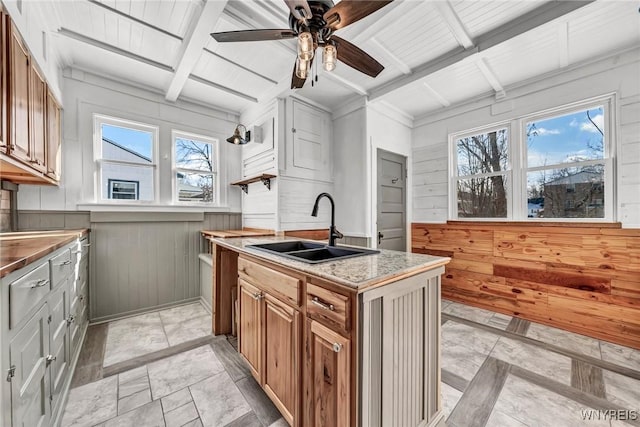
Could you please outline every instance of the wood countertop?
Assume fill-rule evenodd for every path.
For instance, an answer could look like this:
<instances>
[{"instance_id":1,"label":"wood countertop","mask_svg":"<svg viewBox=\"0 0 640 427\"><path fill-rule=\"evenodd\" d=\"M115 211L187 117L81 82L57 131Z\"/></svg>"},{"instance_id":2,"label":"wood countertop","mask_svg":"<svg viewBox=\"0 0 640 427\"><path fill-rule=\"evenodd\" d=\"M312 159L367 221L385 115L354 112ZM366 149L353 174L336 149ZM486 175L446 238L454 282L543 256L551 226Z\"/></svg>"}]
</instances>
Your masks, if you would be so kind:
<instances>
[{"instance_id":1,"label":"wood countertop","mask_svg":"<svg viewBox=\"0 0 640 427\"><path fill-rule=\"evenodd\" d=\"M80 230L72 230L25 232L0 233L0 278L4 277L10 273L42 258L78 238L88 233L89 229L82 229Z\"/></svg>"},{"instance_id":2,"label":"wood countertop","mask_svg":"<svg viewBox=\"0 0 640 427\"><path fill-rule=\"evenodd\" d=\"M201 234L206 237L226 238L237 237L244 237L267 236L273 236L275 233L271 230L263 230L254 229L250 230L202 230Z\"/></svg>"}]
</instances>

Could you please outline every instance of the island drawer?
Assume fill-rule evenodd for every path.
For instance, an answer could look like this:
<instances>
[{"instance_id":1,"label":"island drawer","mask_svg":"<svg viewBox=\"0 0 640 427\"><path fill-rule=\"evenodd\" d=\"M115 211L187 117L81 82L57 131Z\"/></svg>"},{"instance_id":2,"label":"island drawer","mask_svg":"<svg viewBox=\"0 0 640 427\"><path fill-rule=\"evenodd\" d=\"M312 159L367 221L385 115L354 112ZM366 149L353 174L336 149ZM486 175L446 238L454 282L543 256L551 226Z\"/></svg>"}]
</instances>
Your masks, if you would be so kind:
<instances>
[{"instance_id":1,"label":"island drawer","mask_svg":"<svg viewBox=\"0 0 640 427\"><path fill-rule=\"evenodd\" d=\"M309 282L306 289L307 315L311 318L320 322L332 328L340 330L344 332L349 332L351 328L350 320L351 314L351 304L349 296L328 289Z\"/></svg>"},{"instance_id":2,"label":"island drawer","mask_svg":"<svg viewBox=\"0 0 640 427\"><path fill-rule=\"evenodd\" d=\"M14 328L29 312L35 306L50 292L51 286L49 272L49 263L45 262L29 273L16 280L10 284L9 296L10 328Z\"/></svg>"},{"instance_id":3,"label":"island drawer","mask_svg":"<svg viewBox=\"0 0 640 427\"><path fill-rule=\"evenodd\" d=\"M71 250L67 249L58 255L50 259L51 273L51 278L52 288L54 288L61 282L69 276L72 272Z\"/></svg>"},{"instance_id":4,"label":"island drawer","mask_svg":"<svg viewBox=\"0 0 640 427\"><path fill-rule=\"evenodd\" d=\"M301 290L302 280L240 256L238 259L238 271L239 277L285 302L297 307L301 306Z\"/></svg>"}]
</instances>

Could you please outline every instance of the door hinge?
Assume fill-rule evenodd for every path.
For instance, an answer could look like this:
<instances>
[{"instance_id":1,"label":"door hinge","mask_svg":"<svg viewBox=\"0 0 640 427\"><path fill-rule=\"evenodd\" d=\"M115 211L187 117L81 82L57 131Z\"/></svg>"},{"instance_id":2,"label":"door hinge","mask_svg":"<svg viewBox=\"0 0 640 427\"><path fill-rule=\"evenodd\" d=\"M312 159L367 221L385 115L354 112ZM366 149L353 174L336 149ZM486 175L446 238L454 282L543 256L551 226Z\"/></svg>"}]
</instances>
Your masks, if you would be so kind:
<instances>
[{"instance_id":1,"label":"door hinge","mask_svg":"<svg viewBox=\"0 0 640 427\"><path fill-rule=\"evenodd\" d=\"M47 323L50 324L52 321L52 315L49 315L47 319Z\"/></svg>"},{"instance_id":2,"label":"door hinge","mask_svg":"<svg viewBox=\"0 0 640 427\"><path fill-rule=\"evenodd\" d=\"M16 367L15 365L11 365L11 367L7 370L8 372L6 379L7 382L11 382L13 377L15 376Z\"/></svg>"}]
</instances>

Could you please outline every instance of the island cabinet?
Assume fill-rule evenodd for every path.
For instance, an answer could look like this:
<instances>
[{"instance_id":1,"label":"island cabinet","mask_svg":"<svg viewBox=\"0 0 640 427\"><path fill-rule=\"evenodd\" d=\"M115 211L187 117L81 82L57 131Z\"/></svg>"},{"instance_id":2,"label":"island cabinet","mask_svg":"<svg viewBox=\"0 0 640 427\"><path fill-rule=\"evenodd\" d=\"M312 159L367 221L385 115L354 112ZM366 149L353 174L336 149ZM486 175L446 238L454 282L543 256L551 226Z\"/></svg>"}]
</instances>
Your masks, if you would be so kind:
<instances>
[{"instance_id":1,"label":"island cabinet","mask_svg":"<svg viewBox=\"0 0 640 427\"><path fill-rule=\"evenodd\" d=\"M212 239L216 263L224 262L227 267L214 269L213 286L215 313L230 313L227 296L234 295L233 288L237 288L236 314L239 351L256 379L292 427L435 427L444 425L440 391L440 277L449 258L382 250L376 254L313 265L257 250L254 245L294 240L280 237L246 238ZM223 315L216 315L213 324L214 334L228 333L233 329Z\"/></svg>"}]
</instances>

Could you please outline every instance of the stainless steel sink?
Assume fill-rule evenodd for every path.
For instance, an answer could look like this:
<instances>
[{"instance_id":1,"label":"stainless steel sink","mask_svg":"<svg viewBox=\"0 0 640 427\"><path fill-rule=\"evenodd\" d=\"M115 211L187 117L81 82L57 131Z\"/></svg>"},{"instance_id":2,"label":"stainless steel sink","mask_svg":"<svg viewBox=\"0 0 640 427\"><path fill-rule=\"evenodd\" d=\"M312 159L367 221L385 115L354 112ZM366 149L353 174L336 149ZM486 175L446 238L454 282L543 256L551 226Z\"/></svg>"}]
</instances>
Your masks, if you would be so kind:
<instances>
[{"instance_id":1,"label":"stainless steel sink","mask_svg":"<svg viewBox=\"0 0 640 427\"><path fill-rule=\"evenodd\" d=\"M312 264L345 259L360 256L379 253L379 251L364 248L342 247L330 246L318 243L303 241L293 241L289 242L281 242L262 244L250 245L246 246L275 254L288 258Z\"/></svg>"}]
</instances>

